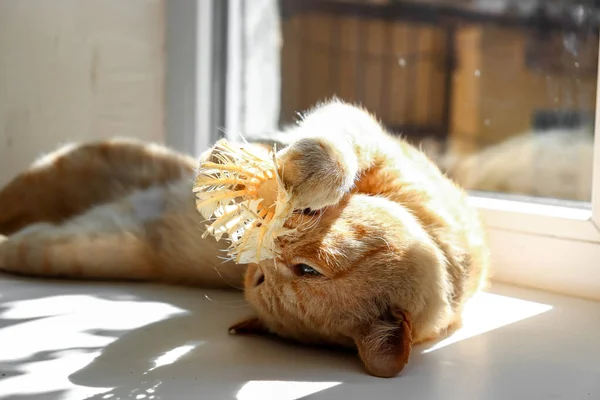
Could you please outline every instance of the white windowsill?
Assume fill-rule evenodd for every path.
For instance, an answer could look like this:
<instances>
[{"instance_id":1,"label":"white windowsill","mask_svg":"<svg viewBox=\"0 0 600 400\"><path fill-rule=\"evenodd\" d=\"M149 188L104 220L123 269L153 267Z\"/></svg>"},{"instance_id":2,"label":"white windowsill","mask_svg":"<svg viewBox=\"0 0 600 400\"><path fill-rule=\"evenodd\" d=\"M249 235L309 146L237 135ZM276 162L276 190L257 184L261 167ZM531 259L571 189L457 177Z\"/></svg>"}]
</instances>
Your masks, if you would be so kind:
<instances>
[{"instance_id":1,"label":"white windowsill","mask_svg":"<svg viewBox=\"0 0 600 400\"><path fill-rule=\"evenodd\" d=\"M441 343L417 348L402 375L393 379L378 379L365 374L357 358L351 355L293 346L265 338L228 336L227 325L250 313L238 294L198 289L142 285L29 280L1 275L0 283L0 399L20 395L19 399L80 399L90 396L100 399L251 399L296 399L312 394L309 398L324 399L373 398L450 399L600 399L600 303L501 285L496 285L471 303L466 312L465 328Z\"/></svg>"}]
</instances>

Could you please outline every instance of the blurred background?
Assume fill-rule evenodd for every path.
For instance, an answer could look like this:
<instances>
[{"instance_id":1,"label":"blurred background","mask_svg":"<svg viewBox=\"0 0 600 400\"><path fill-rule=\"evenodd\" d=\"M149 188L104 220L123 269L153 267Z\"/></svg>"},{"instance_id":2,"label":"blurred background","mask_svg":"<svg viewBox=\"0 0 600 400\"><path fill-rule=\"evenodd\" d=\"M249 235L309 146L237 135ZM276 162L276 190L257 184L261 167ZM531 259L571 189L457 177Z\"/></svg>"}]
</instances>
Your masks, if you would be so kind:
<instances>
[{"instance_id":1,"label":"blurred background","mask_svg":"<svg viewBox=\"0 0 600 400\"><path fill-rule=\"evenodd\" d=\"M165 136L165 13L164 2L160 0L58 0L54 1L18 0L0 0L0 185L4 184L14 175L25 168L40 154L53 150L61 143L106 138L114 136L133 136L152 141L163 141Z\"/></svg>"},{"instance_id":2,"label":"blurred background","mask_svg":"<svg viewBox=\"0 0 600 400\"><path fill-rule=\"evenodd\" d=\"M378 116L389 131L418 145L452 178L477 194L590 207L599 41L600 2L591 0L181 0L55 0L48 2L29 0L0 0L0 185L42 153L56 147L59 142L127 135L163 143L195 155L219 137L243 134L248 138L281 129L298 118L297 113L333 96L362 105Z\"/></svg>"}]
</instances>

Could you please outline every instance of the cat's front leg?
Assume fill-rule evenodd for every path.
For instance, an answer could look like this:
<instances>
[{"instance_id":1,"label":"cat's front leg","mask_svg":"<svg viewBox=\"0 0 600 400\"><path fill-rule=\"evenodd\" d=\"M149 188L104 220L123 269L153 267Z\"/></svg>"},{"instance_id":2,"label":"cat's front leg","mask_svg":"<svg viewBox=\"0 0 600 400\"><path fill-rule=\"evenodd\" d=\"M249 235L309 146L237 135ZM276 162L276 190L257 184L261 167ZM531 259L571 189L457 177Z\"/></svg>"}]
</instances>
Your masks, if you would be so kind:
<instances>
[{"instance_id":1,"label":"cat's front leg","mask_svg":"<svg viewBox=\"0 0 600 400\"><path fill-rule=\"evenodd\" d=\"M391 142L377 120L364 110L337 100L316 107L306 114L298 126L288 132L292 140L290 145L278 154L280 172L287 188L291 189L296 203L295 208L319 209L339 202L344 195L350 191L361 173L376 164L377 160L384 156Z\"/></svg>"},{"instance_id":2,"label":"cat's front leg","mask_svg":"<svg viewBox=\"0 0 600 400\"><path fill-rule=\"evenodd\" d=\"M279 173L287 190L291 191L294 204L294 208L317 210L337 203L353 188L358 171L358 160L352 147L343 143L336 143L324 137L312 137L299 139L277 154Z\"/></svg>"}]
</instances>

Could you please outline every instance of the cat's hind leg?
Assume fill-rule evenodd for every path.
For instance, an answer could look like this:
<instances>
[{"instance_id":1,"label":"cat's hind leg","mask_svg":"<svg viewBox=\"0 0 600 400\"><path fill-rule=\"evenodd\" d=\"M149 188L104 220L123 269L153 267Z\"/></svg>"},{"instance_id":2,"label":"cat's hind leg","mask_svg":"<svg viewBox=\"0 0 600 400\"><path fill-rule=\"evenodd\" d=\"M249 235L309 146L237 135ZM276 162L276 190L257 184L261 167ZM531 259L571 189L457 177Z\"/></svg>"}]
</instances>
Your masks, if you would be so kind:
<instances>
[{"instance_id":1,"label":"cat's hind leg","mask_svg":"<svg viewBox=\"0 0 600 400\"><path fill-rule=\"evenodd\" d=\"M0 271L30 276L110 280L161 281L189 285L219 288L241 288L245 267L223 261L225 243L202 239L203 229L194 205L194 198L188 191L190 185L185 179L176 184L137 191L121 200L95 207L62 223L34 223L12 235L0 238Z\"/></svg>"},{"instance_id":2,"label":"cat's hind leg","mask_svg":"<svg viewBox=\"0 0 600 400\"><path fill-rule=\"evenodd\" d=\"M147 243L143 226L137 222L125 202L108 204L94 208L79 216L59 224L49 223L35 223L10 236L0 238L0 270L23 275L96 279L116 279L151 280L156 277L156 258L152 248Z\"/></svg>"}]
</instances>

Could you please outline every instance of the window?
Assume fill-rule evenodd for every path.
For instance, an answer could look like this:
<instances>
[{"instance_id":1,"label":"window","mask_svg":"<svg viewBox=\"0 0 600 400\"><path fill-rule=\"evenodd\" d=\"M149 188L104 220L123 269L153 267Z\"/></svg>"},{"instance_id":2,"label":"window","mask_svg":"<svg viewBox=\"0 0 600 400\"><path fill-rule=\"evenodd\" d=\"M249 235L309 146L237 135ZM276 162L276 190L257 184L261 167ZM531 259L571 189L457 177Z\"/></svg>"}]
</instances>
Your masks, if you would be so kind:
<instances>
[{"instance_id":1,"label":"window","mask_svg":"<svg viewBox=\"0 0 600 400\"><path fill-rule=\"evenodd\" d=\"M294 120L295 113L333 95L362 104L379 116L390 130L421 146L444 171L472 192L472 202L479 208L487 224L494 259L493 272L495 280L600 299L600 164L596 134L600 5L589 1L548 1L475 0L471 1L417 0L229 0L226 11L227 53L226 68L212 69L226 74L225 133L232 135L271 131Z\"/></svg>"}]
</instances>

